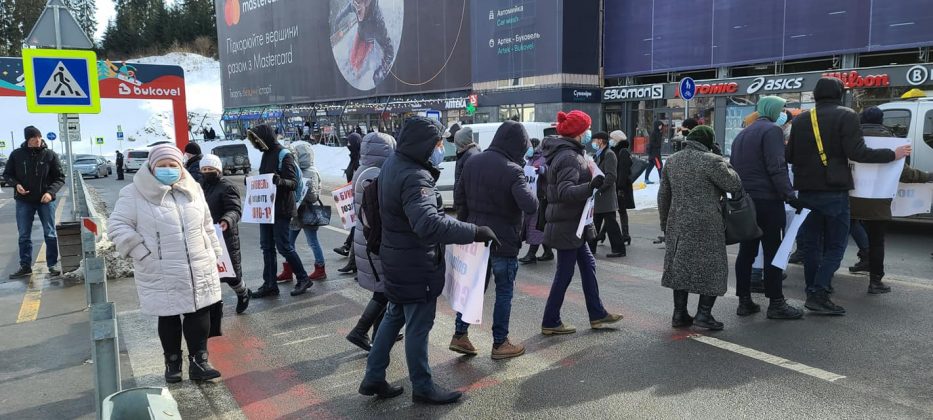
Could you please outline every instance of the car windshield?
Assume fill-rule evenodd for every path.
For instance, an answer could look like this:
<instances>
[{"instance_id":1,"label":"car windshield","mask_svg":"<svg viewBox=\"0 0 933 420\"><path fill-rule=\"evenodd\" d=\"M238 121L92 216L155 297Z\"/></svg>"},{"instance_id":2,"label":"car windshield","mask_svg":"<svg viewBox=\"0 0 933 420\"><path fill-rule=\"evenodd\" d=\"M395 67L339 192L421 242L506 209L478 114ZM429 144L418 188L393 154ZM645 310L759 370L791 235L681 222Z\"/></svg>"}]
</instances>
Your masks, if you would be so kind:
<instances>
[{"instance_id":1,"label":"car windshield","mask_svg":"<svg viewBox=\"0 0 933 420\"><path fill-rule=\"evenodd\" d=\"M241 147L218 147L213 150L213 154L220 156L225 156L244 155L249 154L244 145Z\"/></svg>"},{"instance_id":2,"label":"car windshield","mask_svg":"<svg viewBox=\"0 0 933 420\"><path fill-rule=\"evenodd\" d=\"M96 160L92 159L82 159L75 161L75 164L80 165L92 165L97 163Z\"/></svg>"},{"instance_id":3,"label":"car windshield","mask_svg":"<svg viewBox=\"0 0 933 420\"><path fill-rule=\"evenodd\" d=\"M148 157L148 152L144 151L134 151L128 153L128 157L131 158L143 158L143 159Z\"/></svg>"}]
</instances>

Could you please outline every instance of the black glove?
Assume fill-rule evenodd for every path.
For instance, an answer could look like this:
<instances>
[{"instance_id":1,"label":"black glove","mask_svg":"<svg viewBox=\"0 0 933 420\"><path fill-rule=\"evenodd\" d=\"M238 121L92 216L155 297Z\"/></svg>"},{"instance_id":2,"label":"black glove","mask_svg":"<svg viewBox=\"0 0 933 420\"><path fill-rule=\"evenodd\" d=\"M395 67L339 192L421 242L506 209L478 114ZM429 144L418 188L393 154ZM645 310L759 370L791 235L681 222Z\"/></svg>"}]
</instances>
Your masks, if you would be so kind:
<instances>
[{"instance_id":1,"label":"black glove","mask_svg":"<svg viewBox=\"0 0 933 420\"><path fill-rule=\"evenodd\" d=\"M796 197L792 197L787 200L787 204L796 210L797 215L798 214L806 207L804 204L800 199Z\"/></svg>"},{"instance_id":2,"label":"black glove","mask_svg":"<svg viewBox=\"0 0 933 420\"><path fill-rule=\"evenodd\" d=\"M487 243L492 242L492 247L498 247L500 243L494 231L490 228L486 226L477 226L475 235L474 242L480 242Z\"/></svg>"},{"instance_id":3,"label":"black glove","mask_svg":"<svg viewBox=\"0 0 933 420\"><path fill-rule=\"evenodd\" d=\"M590 187L593 189L597 189L601 187L604 184L605 178L604 176L598 176L594 178L593 178L590 183Z\"/></svg>"},{"instance_id":4,"label":"black glove","mask_svg":"<svg viewBox=\"0 0 933 420\"><path fill-rule=\"evenodd\" d=\"M272 181L274 185L279 186L280 180L281 182L281 177L277 174L273 174Z\"/></svg>"}]
</instances>

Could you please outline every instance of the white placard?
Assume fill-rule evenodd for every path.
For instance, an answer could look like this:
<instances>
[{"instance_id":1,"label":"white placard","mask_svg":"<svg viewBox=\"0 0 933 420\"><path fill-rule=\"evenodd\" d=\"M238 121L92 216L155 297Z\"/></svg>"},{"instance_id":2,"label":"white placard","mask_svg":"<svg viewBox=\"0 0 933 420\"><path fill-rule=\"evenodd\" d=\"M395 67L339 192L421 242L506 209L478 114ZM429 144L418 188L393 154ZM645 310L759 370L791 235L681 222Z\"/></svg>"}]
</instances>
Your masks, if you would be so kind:
<instances>
[{"instance_id":1,"label":"white placard","mask_svg":"<svg viewBox=\"0 0 933 420\"><path fill-rule=\"evenodd\" d=\"M473 243L465 245L447 245L446 250L446 275L443 293L447 297L451 308L460 313L463 321L470 324L481 324L483 311L483 302L487 267L490 254L490 248L482 243Z\"/></svg>"},{"instance_id":2,"label":"white placard","mask_svg":"<svg viewBox=\"0 0 933 420\"><path fill-rule=\"evenodd\" d=\"M899 180L905 164L905 159L900 159L893 162L882 164L870 164L851 162L854 185L854 189L850 191L850 196L861 198L876 198L889 199L893 198L897 192ZM895 137L864 137L866 146L873 149L885 149L892 150L909 144L909 140Z\"/></svg>"},{"instance_id":3,"label":"white placard","mask_svg":"<svg viewBox=\"0 0 933 420\"><path fill-rule=\"evenodd\" d=\"M587 161L590 173L591 173L591 177L594 178L601 176L605 176L603 172L600 169L594 160L588 156Z\"/></svg>"},{"instance_id":4,"label":"white placard","mask_svg":"<svg viewBox=\"0 0 933 420\"><path fill-rule=\"evenodd\" d=\"M524 166L524 174L529 188L533 195L536 195L537 187L538 173L538 169L531 165Z\"/></svg>"},{"instance_id":5,"label":"white placard","mask_svg":"<svg viewBox=\"0 0 933 420\"><path fill-rule=\"evenodd\" d=\"M354 205L354 197L353 184L349 183L334 190L333 189L332 196L333 198L344 229L351 229L356 224L356 217Z\"/></svg>"},{"instance_id":6,"label":"white placard","mask_svg":"<svg viewBox=\"0 0 933 420\"><path fill-rule=\"evenodd\" d=\"M898 190L892 204L892 217L906 217L919 214L924 214L933 211L933 183L928 183L924 184L916 183L906 184L902 183L898 185Z\"/></svg>"},{"instance_id":7,"label":"white placard","mask_svg":"<svg viewBox=\"0 0 933 420\"><path fill-rule=\"evenodd\" d=\"M275 221L275 200L277 188L273 181L274 174L262 174L264 175L251 176L246 178L246 193L244 197L242 223L267 224L273 224Z\"/></svg>"},{"instance_id":8,"label":"white placard","mask_svg":"<svg viewBox=\"0 0 933 420\"><path fill-rule=\"evenodd\" d=\"M223 236L223 232L219 224L214 225L216 235L220 243L222 250L222 257L216 261L219 277L221 278L236 278L237 274L234 269L225 240Z\"/></svg>"},{"instance_id":9,"label":"white placard","mask_svg":"<svg viewBox=\"0 0 933 420\"><path fill-rule=\"evenodd\" d=\"M582 238L583 233L584 229L587 225L593 224L594 220L595 191L592 196L588 198L586 203L577 228L576 233L577 238Z\"/></svg>"},{"instance_id":10,"label":"white placard","mask_svg":"<svg viewBox=\"0 0 933 420\"><path fill-rule=\"evenodd\" d=\"M798 232L811 210L805 208L793 218L787 228L782 242L771 264L776 267L782 270L786 270Z\"/></svg>"}]
</instances>

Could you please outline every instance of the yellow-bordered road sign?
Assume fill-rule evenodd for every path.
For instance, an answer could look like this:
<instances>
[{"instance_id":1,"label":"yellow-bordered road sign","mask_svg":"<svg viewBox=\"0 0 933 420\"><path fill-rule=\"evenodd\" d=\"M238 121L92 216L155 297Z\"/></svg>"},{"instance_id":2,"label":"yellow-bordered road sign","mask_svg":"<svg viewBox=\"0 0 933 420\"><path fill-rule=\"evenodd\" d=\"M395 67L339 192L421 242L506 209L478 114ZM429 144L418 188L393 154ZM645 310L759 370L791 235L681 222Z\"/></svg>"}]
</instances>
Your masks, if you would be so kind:
<instances>
[{"instance_id":1,"label":"yellow-bordered road sign","mask_svg":"<svg viewBox=\"0 0 933 420\"><path fill-rule=\"evenodd\" d=\"M50 113L95 114L100 112L100 100L96 53L92 51L41 49L22 49L25 91L27 100L27 110L32 113Z\"/></svg>"}]
</instances>

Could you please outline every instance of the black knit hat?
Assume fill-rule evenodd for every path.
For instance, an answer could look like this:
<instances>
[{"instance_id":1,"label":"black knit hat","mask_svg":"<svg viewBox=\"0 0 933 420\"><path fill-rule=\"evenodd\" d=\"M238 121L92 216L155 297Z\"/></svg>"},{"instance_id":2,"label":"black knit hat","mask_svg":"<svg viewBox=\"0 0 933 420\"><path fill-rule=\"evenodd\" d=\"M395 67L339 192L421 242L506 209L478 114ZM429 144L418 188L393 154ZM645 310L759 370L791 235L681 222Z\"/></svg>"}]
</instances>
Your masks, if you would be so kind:
<instances>
[{"instance_id":1,"label":"black knit hat","mask_svg":"<svg viewBox=\"0 0 933 420\"><path fill-rule=\"evenodd\" d=\"M29 126L24 129L24 134L25 140L28 140L35 137L42 137L42 134L40 130L33 126Z\"/></svg>"},{"instance_id":2,"label":"black knit hat","mask_svg":"<svg viewBox=\"0 0 933 420\"><path fill-rule=\"evenodd\" d=\"M202 152L200 147L197 143L189 142L185 147L185 153L188 153L192 155L200 155Z\"/></svg>"}]
</instances>

